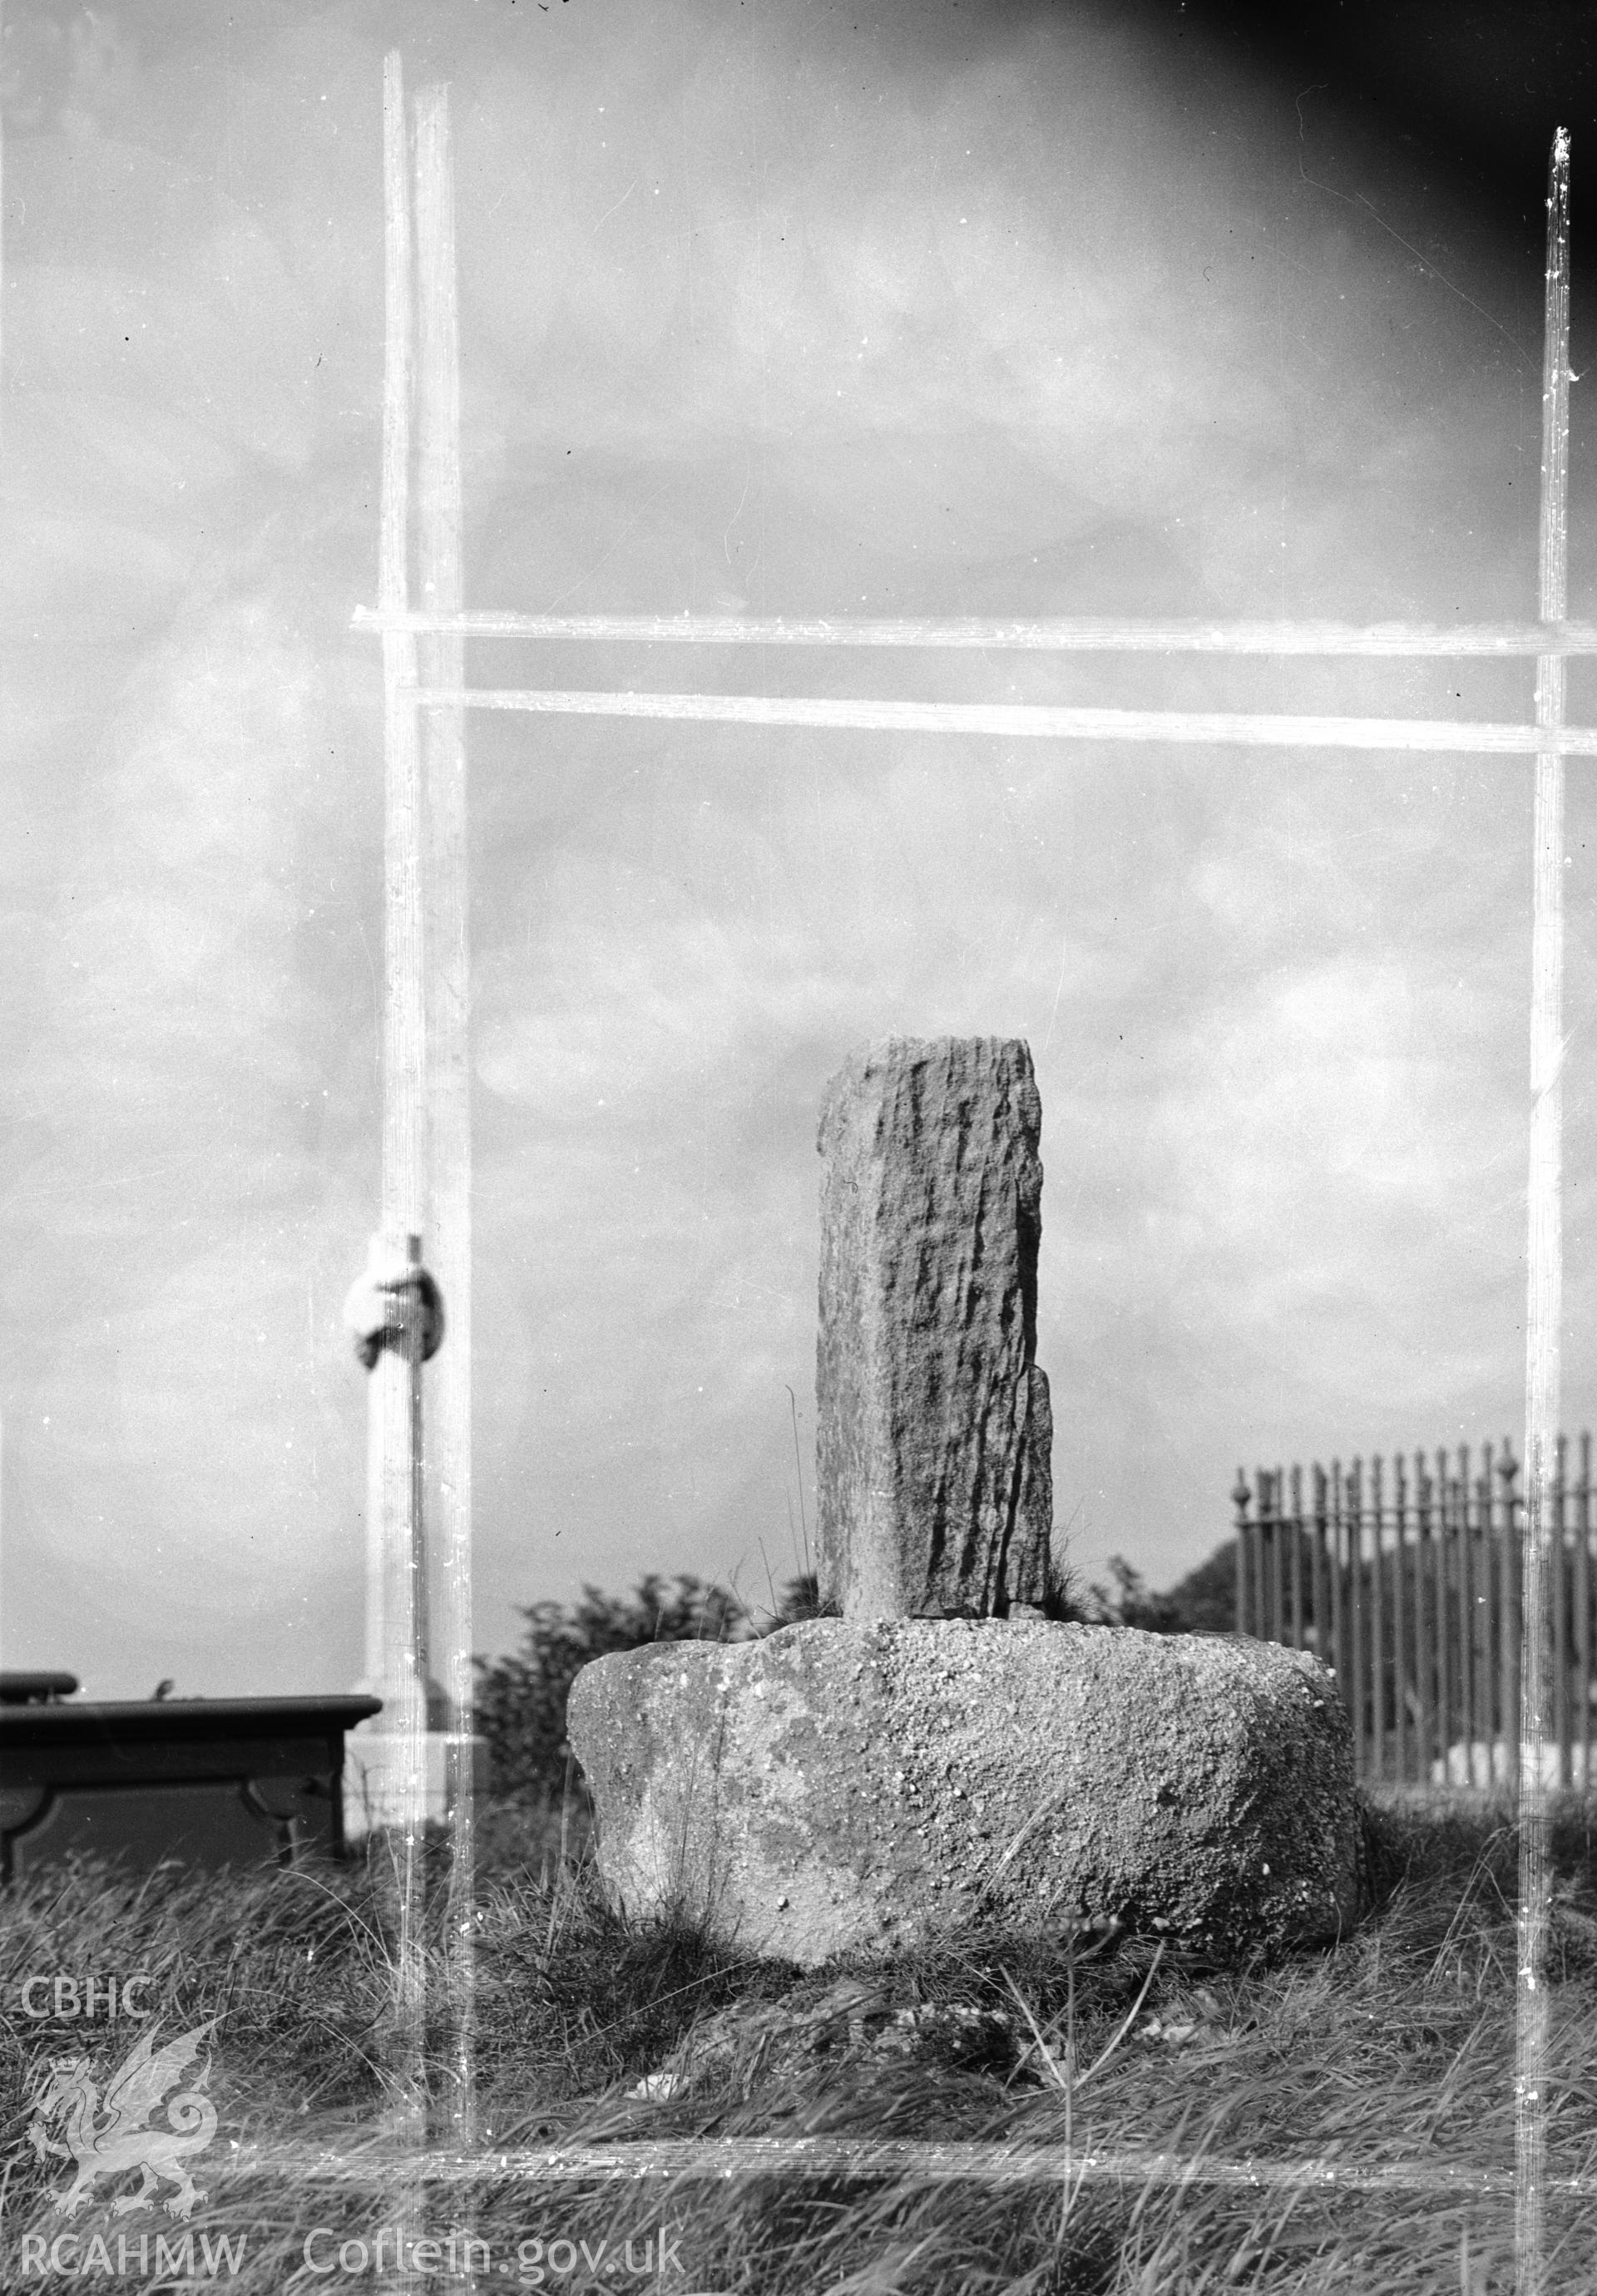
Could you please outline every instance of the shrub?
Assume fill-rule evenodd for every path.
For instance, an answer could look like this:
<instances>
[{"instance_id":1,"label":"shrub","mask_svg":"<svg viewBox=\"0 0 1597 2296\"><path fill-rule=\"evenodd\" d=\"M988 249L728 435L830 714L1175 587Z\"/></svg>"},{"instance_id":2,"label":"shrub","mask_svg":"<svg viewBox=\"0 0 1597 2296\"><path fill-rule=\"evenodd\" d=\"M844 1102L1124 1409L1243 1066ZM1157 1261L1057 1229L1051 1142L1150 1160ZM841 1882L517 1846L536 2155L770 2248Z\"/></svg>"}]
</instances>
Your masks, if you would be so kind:
<instances>
[{"instance_id":1,"label":"shrub","mask_svg":"<svg viewBox=\"0 0 1597 2296\"><path fill-rule=\"evenodd\" d=\"M1140 1572L1118 1554L1111 1557L1107 1568L1115 1583L1114 1592L1095 1582L1090 1586L1082 1613L1090 1622L1131 1627L1162 1634L1199 1631L1227 1632L1235 1628L1235 1540L1228 1540L1168 1592L1150 1592Z\"/></svg>"}]
</instances>

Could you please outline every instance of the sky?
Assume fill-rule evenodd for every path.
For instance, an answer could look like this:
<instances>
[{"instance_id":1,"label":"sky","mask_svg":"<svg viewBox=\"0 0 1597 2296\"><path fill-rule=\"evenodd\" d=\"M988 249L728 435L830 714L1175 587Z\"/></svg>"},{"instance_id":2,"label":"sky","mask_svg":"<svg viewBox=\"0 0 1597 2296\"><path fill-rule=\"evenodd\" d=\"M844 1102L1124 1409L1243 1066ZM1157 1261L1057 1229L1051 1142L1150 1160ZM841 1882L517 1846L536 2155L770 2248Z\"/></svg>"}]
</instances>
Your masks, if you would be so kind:
<instances>
[{"instance_id":1,"label":"sky","mask_svg":"<svg viewBox=\"0 0 1597 2296\"><path fill-rule=\"evenodd\" d=\"M4 14L0 862L1 1659L76 1672L94 1696L342 1691L361 1672L365 1394L338 1311L378 1215L382 745L378 660L350 615L375 599L383 351L381 59L450 86L456 138L468 603L531 611L1526 618L1535 611L1543 170L1554 124L1574 129L1574 370L1585 371L1584 172L1597 78L1584 11L1559 6L1341 11L1308 32L1225 5L841 5L820 0L420 0L82 7L10 0ZM471 740L477 1648L511 1649L522 1604L679 1570L731 1579L756 1609L799 1567L812 1530L819 1101L848 1052L886 1034L1023 1036L1037 1062L1045 1178L1037 1354L1054 1391L1057 1546L1080 1580L1119 1553L1166 1585L1227 1536L1236 1468L1515 1437L1522 1424L1530 871L1528 760L1181 749L474 715ZM639 651L481 641L473 681L1509 717L1529 712L1528 667ZM1579 762L1568 794L1565 1424L1595 1416L1593 802ZM1593 445L1573 390L1571 609L1593 611Z\"/></svg>"}]
</instances>

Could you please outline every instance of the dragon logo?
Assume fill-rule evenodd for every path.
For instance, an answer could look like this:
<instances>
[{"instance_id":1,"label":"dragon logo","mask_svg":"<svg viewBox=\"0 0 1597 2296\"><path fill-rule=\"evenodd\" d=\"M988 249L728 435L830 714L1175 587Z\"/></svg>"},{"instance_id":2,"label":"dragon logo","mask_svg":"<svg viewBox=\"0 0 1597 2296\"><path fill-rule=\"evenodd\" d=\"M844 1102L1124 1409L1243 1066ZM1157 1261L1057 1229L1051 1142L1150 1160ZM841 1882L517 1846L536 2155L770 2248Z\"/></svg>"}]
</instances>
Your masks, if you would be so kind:
<instances>
[{"instance_id":1,"label":"dragon logo","mask_svg":"<svg viewBox=\"0 0 1597 2296\"><path fill-rule=\"evenodd\" d=\"M213 2020L153 2050L153 2032L147 2030L99 2096L87 2056L70 2054L47 2059L27 2135L40 2160L52 2153L76 2162L76 2178L54 2199L54 2207L69 2218L75 2216L101 2177L113 2178L137 2168L144 2178L137 2191L115 2199L111 2212L119 2216L151 2204L163 2180L177 2187L163 2205L169 2217L185 2220L205 2194L194 2185L182 2156L202 2150L216 2134L217 2110L202 2091L210 2071L209 2059L192 2085L166 2100L167 2128L151 2128L150 2118L198 2054ZM57 2117L65 2119L65 2143L48 2135L48 2124Z\"/></svg>"}]
</instances>

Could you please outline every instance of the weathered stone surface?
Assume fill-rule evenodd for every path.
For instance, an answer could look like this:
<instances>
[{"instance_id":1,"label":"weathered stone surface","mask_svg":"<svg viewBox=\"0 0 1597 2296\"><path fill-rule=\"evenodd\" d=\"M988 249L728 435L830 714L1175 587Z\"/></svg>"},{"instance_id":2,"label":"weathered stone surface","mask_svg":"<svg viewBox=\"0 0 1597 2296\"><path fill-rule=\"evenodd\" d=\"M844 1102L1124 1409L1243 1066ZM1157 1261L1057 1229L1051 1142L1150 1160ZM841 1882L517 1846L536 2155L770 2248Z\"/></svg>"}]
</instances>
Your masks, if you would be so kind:
<instances>
[{"instance_id":1,"label":"weathered stone surface","mask_svg":"<svg viewBox=\"0 0 1597 2296\"><path fill-rule=\"evenodd\" d=\"M940 1037L885 1039L853 1054L827 1087L818 1135L823 1166L818 1357L818 1559L822 1596L851 1618L991 1616L1043 1603L1050 1572L1051 1421L1047 1379L1033 1365L1042 1169L1038 1152L1041 1111L1028 1047L1017 1040Z\"/></svg>"},{"instance_id":2,"label":"weathered stone surface","mask_svg":"<svg viewBox=\"0 0 1597 2296\"><path fill-rule=\"evenodd\" d=\"M1349 1724L1329 1674L1311 1654L1243 1639L1013 1620L816 1620L746 1644L663 1644L601 1659L581 1670L570 1697L569 1734L596 1797L600 1873L617 1904L637 1915L680 1903L745 1949L813 1965L839 1954L901 1950L971 1920L1023 1931L1115 1921L1231 1948L1331 1938L1355 1919L1357 1837Z\"/></svg>"}]
</instances>

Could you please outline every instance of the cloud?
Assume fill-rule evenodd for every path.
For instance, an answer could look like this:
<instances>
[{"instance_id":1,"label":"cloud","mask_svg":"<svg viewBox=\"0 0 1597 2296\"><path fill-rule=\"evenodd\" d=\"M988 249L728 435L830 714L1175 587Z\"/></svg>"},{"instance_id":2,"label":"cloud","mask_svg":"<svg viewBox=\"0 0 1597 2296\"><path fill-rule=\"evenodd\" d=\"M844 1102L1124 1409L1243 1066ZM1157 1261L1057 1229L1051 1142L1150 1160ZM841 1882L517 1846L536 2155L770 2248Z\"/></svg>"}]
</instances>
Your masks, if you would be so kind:
<instances>
[{"instance_id":1,"label":"cloud","mask_svg":"<svg viewBox=\"0 0 1597 2296\"><path fill-rule=\"evenodd\" d=\"M343 1028L348 993L318 970L319 943L306 906L309 853L337 858L336 798L317 775L326 725L309 651L258 603L242 599L193 618L132 681L83 796L77 861L49 919L46 1002L25 1069L44 1136L12 1216L13 1324L4 1376L20 1441L47 1441L54 1465L36 1462L32 1521L7 1522L8 1587L64 1570L136 1582L176 1615L238 1620L254 1611L285 1560L307 1579L359 1579L350 1509L358 1501L361 1397L336 1333L336 1302L369 1212L349 1201L365 1107L339 1120L326 1041ZM298 1620L288 1615L258 1637L260 1675L291 1660Z\"/></svg>"}]
</instances>

